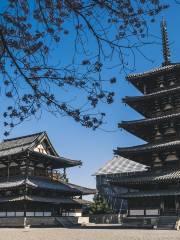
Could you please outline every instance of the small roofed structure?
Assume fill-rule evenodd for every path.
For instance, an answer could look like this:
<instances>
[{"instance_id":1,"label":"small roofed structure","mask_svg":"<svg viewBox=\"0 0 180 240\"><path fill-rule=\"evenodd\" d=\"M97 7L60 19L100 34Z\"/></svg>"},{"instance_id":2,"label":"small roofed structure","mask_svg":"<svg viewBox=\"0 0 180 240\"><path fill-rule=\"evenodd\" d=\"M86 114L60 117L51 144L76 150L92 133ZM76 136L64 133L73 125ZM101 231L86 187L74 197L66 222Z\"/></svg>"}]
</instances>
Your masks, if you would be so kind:
<instances>
[{"instance_id":1,"label":"small roofed structure","mask_svg":"<svg viewBox=\"0 0 180 240\"><path fill-rule=\"evenodd\" d=\"M66 168L77 166L81 166L82 162L79 160L73 160L61 156L56 152L47 135L46 132L42 132L29 135L5 140L0 143L0 217L50 217L66 215L76 215L77 210L79 215L84 204L89 204L89 202L82 199L82 195L95 194L96 190L69 183L66 172Z\"/></svg>"},{"instance_id":2,"label":"small roofed structure","mask_svg":"<svg viewBox=\"0 0 180 240\"><path fill-rule=\"evenodd\" d=\"M128 193L127 192L127 188L122 186L121 188L115 185L110 184L110 180L112 179L116 179L129 176L134 173L137 172L140 174L146 172L148 169L148 167L142 164L133 161L128 159L121 156L116 155L102 167L94 174L96 177L96 185L98 193L106 200L108 204L115 213L121 213L126 212L127 206L127 201L122 199L120 195Z\"/></svg>"}]
</instances>

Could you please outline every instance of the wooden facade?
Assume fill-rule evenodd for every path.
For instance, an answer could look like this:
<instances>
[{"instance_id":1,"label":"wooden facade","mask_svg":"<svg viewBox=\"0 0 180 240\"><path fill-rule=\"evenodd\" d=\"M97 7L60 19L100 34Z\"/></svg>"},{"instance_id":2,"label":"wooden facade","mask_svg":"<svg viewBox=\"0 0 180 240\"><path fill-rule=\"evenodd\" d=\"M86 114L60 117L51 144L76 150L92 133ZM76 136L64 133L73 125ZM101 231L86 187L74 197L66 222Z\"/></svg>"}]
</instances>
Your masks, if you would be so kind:
<instances>
[{"instance_id":1,"label":"wooden facade","mask_svg":"<svg viewBox=\"0 0 180 240\"><path fill-rule=\"evenodd\" d=\"M112 177L108 180L114 185L127 188L129 191L121 196L128 201L128 211L129 215L141 216L166 215L179 215L180 211L180 63L171 63L166 25L164 20L161 27L162 33L163 53L164 61L161 67L142 73L127 76L127 80L137 88L143 95L134 97L126 97L122 100L128 105L145 117L139 120L129 121L123 121L118 126L148 142L142 145L116 149L115 154L125 157L148 166L148 171L141 173L137 173Z\"/></svg>"},{"instance_id":2,"label":"wooden facade","mask_svg":"<svg viewBox=\"0 0 180 240\"><path fill-rule=\"evenodd\" d=\"M81 165L81 161L72 160L59 156L53 147L46 133L44 132L39 133L12 139L6 140L0 143L0 217L20 217L24 216L31 217L40 217L61 216L64 214L76 212L82 208L82 205L88 203L82 199L83 195L96 193L94 189L90 189L69 183L66 173L67 168Z\"/></svg>"}]
</instances>

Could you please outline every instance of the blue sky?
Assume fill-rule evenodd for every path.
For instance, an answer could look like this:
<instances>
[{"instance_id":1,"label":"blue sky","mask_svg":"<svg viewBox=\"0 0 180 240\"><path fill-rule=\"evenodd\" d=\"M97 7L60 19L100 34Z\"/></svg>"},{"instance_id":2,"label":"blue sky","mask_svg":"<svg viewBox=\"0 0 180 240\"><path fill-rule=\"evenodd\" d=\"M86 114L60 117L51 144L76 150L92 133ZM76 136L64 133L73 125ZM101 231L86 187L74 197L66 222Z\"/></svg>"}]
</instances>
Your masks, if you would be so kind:
<instances>
[{"instance_id":1,"label":"blue sky","mask_svg":"<svg viewBox=\"0 0 180 240\"><path fill-rule=\"evenodd\" d=\"M46 131L59 154L66 157L83 161L83 167L77 167L68 170L69 177L71 182L89 187L95 187L95 177L91 176L95 172L113 157L113 150L118 146L129 146L142 143L142 141L128 133L117 128L117 125L120 121L140 118L141 116L127 106L126 107L121 102L121 98L127 95L136 95L140 94L136 89L125 81L125 74L119 72L118 68L110 70L110 69L106 71L106 77L116 76L118 80L116 87L116 95L114 104L101 107L106 111L107 117L107 123L104 127L107 131L98 130L94 131L82 127L69 118L68 117L58 118L55 117L46 112L43 113L41 118L32 120L24 123L13 130L10 137L14 137L33 133L41 131ZM160 21L163 15L167 21L171 52L171 58L172 62L176 62L180 61L180 32L179 28L180 22L180 5L176 7L172 0L172 6L161 15L157 19L155 24L151 24L149 27L150 32L159 37L160 37ZM136 56L136 68L135 72L141 72L161 65L162 61L162 51L160 43L155 45L149 45L144 48L144 53L155 62L148 61L138 54ZM3 118L0 118L0 125L1 127L0 131L1 141L3 138ZM157 41L161 43L160 39Z\"/></svg>"}]
</instances>

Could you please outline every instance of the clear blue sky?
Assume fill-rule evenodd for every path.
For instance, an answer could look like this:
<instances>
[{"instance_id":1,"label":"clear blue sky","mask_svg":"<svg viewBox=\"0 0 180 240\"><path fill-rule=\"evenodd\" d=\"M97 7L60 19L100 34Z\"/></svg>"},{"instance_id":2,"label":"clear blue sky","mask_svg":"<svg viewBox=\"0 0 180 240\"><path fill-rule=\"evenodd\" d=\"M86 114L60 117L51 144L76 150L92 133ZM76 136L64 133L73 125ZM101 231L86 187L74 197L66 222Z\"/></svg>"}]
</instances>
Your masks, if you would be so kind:
<instances>
[{"instance_id":1,"label":"clear blue sky","mask_svg":"<svg viewBox=\"0 0 180 240\"><path fill-rule=\"evenodd\" d=\"M117 127L118 122L122 120L127 120L141 118L138 114L127 106L125 107L121 102L121 98L127 95L136 95L140 94L135 88L126 82L124 74L120 74L118 68L106 71L106 75L112 76L116 76L118 80L116 87L116 94L115 103L112 105L103 106L103 110L105 110L107 114L107 123L105 127L106 130L114 130L110 132L100 130L94 131L82 127L67 117L61 118L57 118L46 112L44 112L40 120L35 119L25 123L15 128L10 137L14 137L33 133L46 130L53 144L60 155L73 159L82 160L84 165L80 168L76 167L68 170L69 177L71 182L89 187L95 187L95 177L91 176L95 172L109 160L113 157L113 150L118 146L128 146L142 143L142 141L124 131L119 130ZM174 63L180 61L180 31L179 27L180 23L180 4L177 8L174 3L171 8L167 10L161 15L157 19L156 23L149 26L149 31L160 38L160 21L163 15L166 18L168 27L169 38L171 45L171 59ZM136 57L136 68L135 72L141 72L161 65L162 61L162 52L161 45L156 45L146 46L144 49L145 54L155 62L153 64L137 54ZM1 116L0 121L0 133L1 139L3 139L3 119ZM173 4L174 1L169 1ZM159 38L159 43L161 42Z\"/></svg>"}]
</instances>

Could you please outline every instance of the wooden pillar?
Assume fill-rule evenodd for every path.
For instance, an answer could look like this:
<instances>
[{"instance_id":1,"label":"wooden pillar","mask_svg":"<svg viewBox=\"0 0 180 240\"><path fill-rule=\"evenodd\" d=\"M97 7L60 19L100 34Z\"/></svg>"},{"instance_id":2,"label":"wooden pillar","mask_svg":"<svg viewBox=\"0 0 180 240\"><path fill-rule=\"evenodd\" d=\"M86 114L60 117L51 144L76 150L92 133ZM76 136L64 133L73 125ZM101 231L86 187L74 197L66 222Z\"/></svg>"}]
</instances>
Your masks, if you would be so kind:
<instances>
[{"instance_id":1,"label":"wooden pillar","mask_svg":"<svg viewBox=\"0 0 180 240\"><path fill-rule=\"evenodd\" d=\"M65 180L66 178L66 168L64 168L63 171L63 176Z\"/></svg>"},{"instance_id":2,"label":"wooden pillar","mask_svg":"<svg viewBox=\"0 0 180 240\"><path fill-rule=\"evenodd\" d=\"M179 210L179 200L177 196L175 196L175 208L177 214Z\"/></svg>"},{"instance_id":3,"label":"wooden pillar","mask_svg":"<svg viewBox=\"0 0 180 240\"><path fill-rule=\"evenodd\" d=\"M10 171L9 170L11 162L11 160L10 162L11 158L12 157L8 156L7 169L7 181L9 181Z\"/></svg>"},{"instance_id":4,"label":"wooden pillar","mask_svg":"<svg viewBox=\"0 0 180 240\"><path fill-rule=\"evenodd\" d=\"M160 200L160 215L163 214L164 214L164 199L162 197Z\"/></svg>"}]
</instances>

